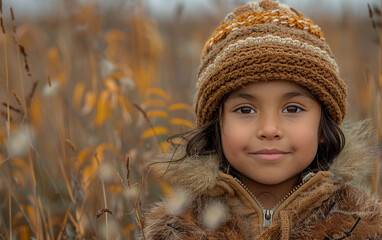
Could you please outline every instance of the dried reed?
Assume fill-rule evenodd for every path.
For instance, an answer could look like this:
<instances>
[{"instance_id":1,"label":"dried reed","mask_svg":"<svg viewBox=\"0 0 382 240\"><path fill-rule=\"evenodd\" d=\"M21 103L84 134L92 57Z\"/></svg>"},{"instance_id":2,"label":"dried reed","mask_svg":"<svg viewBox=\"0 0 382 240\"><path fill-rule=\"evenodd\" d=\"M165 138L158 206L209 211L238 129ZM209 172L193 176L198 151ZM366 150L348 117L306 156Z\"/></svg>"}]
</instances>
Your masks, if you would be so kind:
<instances>
[{"instance_id":1,"label":"dried reed","mask_svg":"<svg viewBox=\"0 0 382 240\"><path fill-rule=\"evenodd\" d=\"M181 17L182 27L154 19L147 15L142 3L130 3L127 14L120 8L107 11L94 4L75 2L63 17L33 20L24 23L16 22L15 11L0 0L0 22L4 52L2 64L4 71L0 71L0 85L5 80L5 88L0 90L1 115L0 124L0 174L4 184L0 186L0 197L8 206L0 210L6 224L0 227L1 235L11 239L29 238L46 239L98 239L104 236L98 225L105 226L106 238L113 238L113 222L118 222L123 239L134 239L144 229L144 220L141 215L142 209L158 199L161 192L171 191L165 183L148 183L149 171L145 167L157 153L165 151L170 147L165 139L172 134L193 128L193 108L189 104L192 100L191 66L198 60L202 45L214 26ZM4 146L9 136L27 125L36 133L28 143L30 148L25 157L10 157ZM380 24L376 19L381 15L375 7L369 6L374 32L379 31ZM107 181L98 175L107 162L114 171ZM12 30L7 32L7 19L3 17L3 8L10 9ZM379 140L382 135L382 112L378 106ZM382 72L379 68L379 89L381 97ZM45 79L44 86L40 88L36 79ZM180 20L182 8L178 8L176 19ZM380 179L373 183L378 186L382 197ZM379 44L379 56L381 64L381 48ZM341 29L345 31L356 31L353 29ZM172 39L170 44L163 39ZM49 88L49 95L43 91ZM352 84L357 81L349 80Z\"/></svg>"}]
</instances>

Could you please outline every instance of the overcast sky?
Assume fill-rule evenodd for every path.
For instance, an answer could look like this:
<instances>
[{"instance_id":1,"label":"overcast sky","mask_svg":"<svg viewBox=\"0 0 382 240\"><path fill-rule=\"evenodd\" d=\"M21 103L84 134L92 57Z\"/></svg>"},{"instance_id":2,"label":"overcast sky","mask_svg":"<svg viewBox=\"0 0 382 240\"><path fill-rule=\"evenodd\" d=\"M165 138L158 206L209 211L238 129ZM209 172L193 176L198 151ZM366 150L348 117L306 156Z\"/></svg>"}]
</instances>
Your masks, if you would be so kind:
<instances>
[{"instance_id":1,"label":"overcast sky","mask_svg":"<svg viewBox=\"0 0 382 240\"><path fill-rule=\"evenodd\" d=\"M303 12L320 11L338 12L345 8L349 8L353 9L357 11L364 11L367 15L367 3L374 5L380 4L380 0L285 0L283 1L279 1L294 7L299 10ZM177 4L182 3L185 5L185 9L191 12L197 10L205 9L205 11L211 11L214 1L210 0L146 0L151 9L153 9L158 12L166 14L173 12L174 8ZM221 0L229 3L234 1L225 0ZM166 4L162 3L166 2Z\"/></svg>"},{"instance_id":2,"label":"overcast sky","mask_svg":"<svg viewBox=\"0 0 382 240\"><path fill-rule=\"evenodd\" d=\"M313 11L318 12L326 11L327 12L340 13L342 9L346 8L355 10L356 14L367 14L367 3L374 5L380 6L382 0L280 0L283 2L305 13L308 13ZM235 0L142 0L147 6L150 12L156 15L163 16L172 16L177 5L184 4L185 15L203 12L209 13L214 11L213 6L215 1L222 1L233 4ZM34 15L47 13L51 11L51 8L57 0L3 0L4 9L8 8L12 6L19 17L22 14L30 14ZM133 0L76 0L83 2L89 2L96 1L105 6L121 1L135 1Z\"/></svg>"}]
</instances>

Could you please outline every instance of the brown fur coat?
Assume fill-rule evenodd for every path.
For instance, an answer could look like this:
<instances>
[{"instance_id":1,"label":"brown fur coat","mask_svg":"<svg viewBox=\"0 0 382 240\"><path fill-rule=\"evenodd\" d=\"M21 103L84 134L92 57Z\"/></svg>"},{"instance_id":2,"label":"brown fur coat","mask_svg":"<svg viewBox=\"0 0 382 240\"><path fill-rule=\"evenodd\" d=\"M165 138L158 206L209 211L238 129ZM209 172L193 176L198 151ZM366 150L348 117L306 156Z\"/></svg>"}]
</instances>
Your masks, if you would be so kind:
<instances>
[{"instance_id":1,"label":"brown fur coat","mask_svg":"<svg viewBox=\"0 0 382 240\"><path fill-rule=\"evenodd\" d=\"M162 164L159 171L163 173L166 181L177 188L173 196L166 198L155 206L144 218L144 239L167 240L214 239L358 239L382 239L382 203L362 188L362 179L369 174L375 157L370 150L370 130L366 127L367 123L343 127L347 142L345 148L335 160L328 172L319 172L311 177L276 209L273 215L273 223L269 226L263 227L263 213L259 206L243 187L231 176L220 171L217 156L188 158L182 161Z\"/></svg>"}]
</instances>

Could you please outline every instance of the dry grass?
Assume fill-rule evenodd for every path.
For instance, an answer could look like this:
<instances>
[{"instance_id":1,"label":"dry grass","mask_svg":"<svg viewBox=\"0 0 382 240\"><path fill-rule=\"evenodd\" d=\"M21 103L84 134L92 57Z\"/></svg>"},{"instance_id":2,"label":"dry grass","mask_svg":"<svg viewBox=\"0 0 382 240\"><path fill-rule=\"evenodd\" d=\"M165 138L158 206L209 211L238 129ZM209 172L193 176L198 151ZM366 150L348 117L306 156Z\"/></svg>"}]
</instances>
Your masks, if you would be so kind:
<instances>
[{"instance_id":1,"label":"dry grass","mask_svg":"<svg viewBox=\"0 0 382 240\"><path fill-rule=\"evenodd\" d=\"M0 239L102 239L135 239L142 226L142 210L168 190L167 185L147 182L148 172L144 166L154 158L155 154L169 147L165 140L172 134L193 128L192 105L195 72L203 44L221 17L188 20L176 15L177 22L157 21L146 14L139 0L123 11L122 7L103 12L96 3L73 3L69 7L62 3L67 14L56 13L60 17L18 21L16 13L6 4L0 7L1 18L0 87ZM356 35L360 28L370 27L370 39L363 39L351 52L353 61L342 72L355 71L363 77L349 81L353 92L350 101L356 102L357 108L351 110L352 117L375 117L381 140L382 132L382 114L380 105L382 69L374 70L382 61L364 67L354 68L362 58L362 44L373 44L374 49L379 49L381 58L380 36L377 45L373 40L374 32L379 36L380 13L371 5L372 16L360 27L345 27L342 34ZM334 33L337 27L326 29L330 34L326 38L338 47ZM376 176L371 176L371 185L382 192ZM334 47L334 53L342 52ZM218 6L225 12L224 6Z\"/></svg>"}]
</instances>

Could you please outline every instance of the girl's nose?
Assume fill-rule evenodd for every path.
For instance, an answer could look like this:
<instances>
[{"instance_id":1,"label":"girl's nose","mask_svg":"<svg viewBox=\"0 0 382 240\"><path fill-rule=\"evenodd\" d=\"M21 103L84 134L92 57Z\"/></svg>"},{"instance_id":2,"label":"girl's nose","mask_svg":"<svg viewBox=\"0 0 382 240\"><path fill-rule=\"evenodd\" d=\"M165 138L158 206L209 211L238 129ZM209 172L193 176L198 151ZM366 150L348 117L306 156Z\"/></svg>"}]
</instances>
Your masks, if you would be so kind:
<instances>
[{"instance_id":1,"label":"girl's nose","mask_svg":"<svg viewBox=\"0 0 382 240\"><path fill-rule=\"evenodd\" d=\"M266 140L268 140L281 139L283 135L280 126L280 122L278 117L276 116L277 114L268 113L264 113L260 115L258 121L257 136L259 139Z\"/></svg>"}]
</instances>

